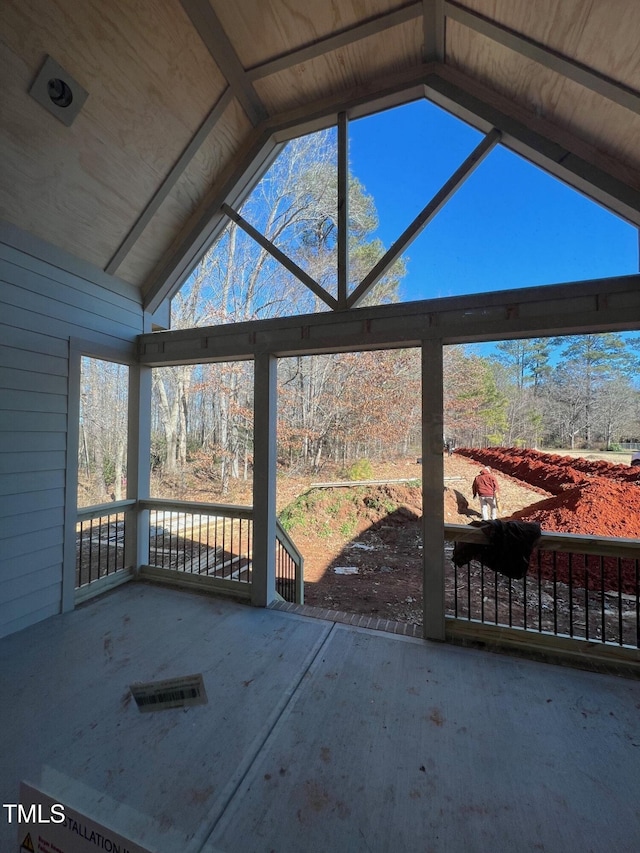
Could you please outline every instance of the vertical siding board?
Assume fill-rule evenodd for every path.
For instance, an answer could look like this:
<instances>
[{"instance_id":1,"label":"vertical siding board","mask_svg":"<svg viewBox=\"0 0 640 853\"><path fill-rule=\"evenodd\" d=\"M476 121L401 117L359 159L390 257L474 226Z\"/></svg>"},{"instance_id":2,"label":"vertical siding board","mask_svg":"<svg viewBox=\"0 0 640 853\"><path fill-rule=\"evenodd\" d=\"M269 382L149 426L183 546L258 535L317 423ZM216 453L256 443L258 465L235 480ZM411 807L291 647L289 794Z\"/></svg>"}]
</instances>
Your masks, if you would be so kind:
<instances>
[{"instance_id":1,"label":"vertical siding board","mask_svg":"<svg viewBox=\"0 0 640 853\"><path fill-rule=\"evenodd\" d=\"M137 290L124 282L75 259L22 233L15 235L0 229L0 456L0 606L0 636L19 630L62 611L64 535L67 523L67 560L75 550L74 501L68 473L69 455L68 438L73 436L73 419L77 419L77 395L68 385L76 379L69 367L70 340L80 338L94 346L97 354L104 346L133 353L136 336L143 331L143 315ZM71 505L65 513L65 490L71 497ZM68 579L75 574L67 570Z\"/></svg>"}]
</instances>

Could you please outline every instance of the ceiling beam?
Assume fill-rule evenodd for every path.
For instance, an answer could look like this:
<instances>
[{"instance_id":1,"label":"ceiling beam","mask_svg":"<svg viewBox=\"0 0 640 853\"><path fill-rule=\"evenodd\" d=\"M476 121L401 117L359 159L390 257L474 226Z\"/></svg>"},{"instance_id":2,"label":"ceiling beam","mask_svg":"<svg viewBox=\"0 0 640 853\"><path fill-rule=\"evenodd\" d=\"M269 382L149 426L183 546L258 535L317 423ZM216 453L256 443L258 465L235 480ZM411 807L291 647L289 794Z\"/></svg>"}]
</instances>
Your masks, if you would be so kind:
<instances>
[{"instance_id":1,"label":"ceiling beam","mask_svg":"<svg viewBox=\"0 0 640 853\"><path fill-rule=\"evenodd\" d=\"M424 46L424 62L445 62L445 25L444 0L422 0L423 14Z\"/></svg>"},{"instance_id":2,"label":"ceiling beam","mask_svg":"<svg viewBox=\"0 0 640 853\"><path fill-rule=\"evenodd\" d=\"M450 0L444 0L444 10L447 17L547 68L640 115L640 93L558 52L493 21Z\"/></svg>"},{"instance_id":3,"label":"ceiling beam","mask_svg":"<svg viewBox=\"0 0 640 853\"><path fill-rule=\"evenodd\" d=\"M373 91L370 86L360 86L351 92L349 98L335 96L268 120L255 129L252 137L230 164L206 198L185 225L147 279L143 288L145 310L154 312L164 299L171 297L182 284L225 225L226 219L221 212L223 202L237 208L276 157L285 142L295 136L336 125L338 113L346 107L356 114L398 105L425 96L424 82L426 72L433 69L431 65L393 76L387 76L383 87ZM375 99L374 105L365 110L364 106L370 104Z\"/></svg>"},{"instance_id":4,"label":"ceiling beam","mask_svg":"<svg viewBox=\"0 0 640 853\"><path fill-rule=\"evenodd\" d=\"M495 147L500 140L501 135L498 130L492 129L424 208L351 294L347 302L349 308L356 307L371 289L384 275L406 249L418 236L473 172Z\"/></svg>"},{"instance_id":5,"label":"ceiling beam","mask_svg":"<svg viewBox=\"0 0 640 853\"><path fill-rule=\"evenodd\" d=\"M347 312L329 312L147 334L138 337L140 363L151 366L249 359L266 352L283 357L289 356L416 346L428 338L445 344L468 343L572 334L636 330L640 313L640 274L613 278L490 292L361 308Z\"/></svg>"},{"instance_id":6,"label":"ceiling beam","mask_svg":"<svg viewBox=\"0 0 640 853\"><path fill-rule=\"evenodd\" d=\"M106 266L104 271L110 274L115 274L157 211L181 177L220 118L232 101L234 96L230 88L227 89L205 119L177 161L139 217Z\"/></svg>"},{"instance_id":7,"label":"ceiling beam","mask_svg":"<svg viewBox=\"0 0 640 853\"><path fill-rule=\"evenodd\" d=\"M266 62L249 68L246 72L247 79L252 82L312 60L371 36L376 35L392 27L401 25L417 18L422 14L422 0L418 0L391 12L380 15L334 33L330 36L315 41L295 50L285 53Z\"/></svg>"},{"instance_id":8,"label":"ceiling beam","mask_svg":"<svg viewBox=\"0 0 640 853\"><path fill-rule=\"evenodd\" d=\"M227 80L234 93L254 127L267 117L267 111L257 94L223 28L208 0L181 0L181 4L189 17L196 31L209 51L216 64Z\"/></svg>"}]
</instances>

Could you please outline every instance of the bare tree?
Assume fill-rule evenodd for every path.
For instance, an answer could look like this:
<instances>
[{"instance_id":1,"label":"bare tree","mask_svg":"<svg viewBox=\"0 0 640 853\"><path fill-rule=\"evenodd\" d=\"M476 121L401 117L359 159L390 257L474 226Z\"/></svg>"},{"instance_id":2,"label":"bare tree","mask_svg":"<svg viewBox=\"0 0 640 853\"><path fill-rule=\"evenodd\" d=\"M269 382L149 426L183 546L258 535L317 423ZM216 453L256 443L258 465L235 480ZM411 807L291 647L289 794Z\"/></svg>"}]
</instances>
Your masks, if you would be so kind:
<instances>
[{"instance_id":1,"label":"bare tree","mask_svg":"<svg viewBox=\"0 0 640 853\"><path fill-rule=\"evenodd\" d=\"M109 500L120 500L126 497L127 425L128 401L128 368L124 365L83 356L81 363L79 440L79 483L78 504L83 505L99 503Z\"/></svg>"}]
</instances>

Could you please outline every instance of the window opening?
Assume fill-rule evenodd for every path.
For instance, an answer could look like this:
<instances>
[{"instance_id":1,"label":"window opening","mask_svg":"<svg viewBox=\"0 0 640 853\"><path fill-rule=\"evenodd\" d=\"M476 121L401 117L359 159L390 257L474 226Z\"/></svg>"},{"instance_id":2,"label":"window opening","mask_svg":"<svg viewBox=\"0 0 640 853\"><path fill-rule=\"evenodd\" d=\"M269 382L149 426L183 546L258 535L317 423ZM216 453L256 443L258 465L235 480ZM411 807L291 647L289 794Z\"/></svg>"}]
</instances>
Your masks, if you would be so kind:
<instances>
[{"instance_id":1,"label":"window opening","mask_svg":"<svg viewBox=\"0 0 640 853\"><path fill-rule=\"evenodd\" d=\"M499 144L455 194L409 249L405 259L408 271L401 290L404 299L436 298L616 276L638 273L638 230L585 196Z\"/></svg>"},{"instance_id":2,"label":"window opening","mask_svg":"<svg viewBox=\"0 0 640 853\"><path fill-rule=\"evenodd\" d=\"M377 254L372 257L370 267L382 257L384 246L390 246L441 188L481 140L484 135L426 99L422 99L399 107L349 122L349 155L352 171L365 190L376 202L380 218L373 235L377 240Z\"/></svg>"},{"instance_id":3,"label":"window opening","mask_svg":"<svg viewBox=\"0 0 640 853\"><path fill-rule=\"evenodd\" d=\"M289 141L239 209L221 206L229 221L185 285L184 294L196 293L201 306L192 319L193 325L234 322L394 302L436 298L637 273L637 230L566 184L497 143L500 135L496 129L484 135L425 99L344 124L344 134L335 127ZM348 207L344 227L348 229L348 263L338 269L339 194L338 163L346 160L349 172ZM338 279L347 286L339 293ZM346 149L338 145L344 135Z\"/></svg>"},{"instance_id":4,"label":"window opening","mask_svg":"<svg viewBox=\"0 0 640 853\"><path fill-rule=\"evenodd\" d=\"M253 431L253 412L254 374L252 362L234 361L230 362L157 368L153 370L151 461L151 495L155 498L169 498L250 506L252 501Z\"/></svg>"},{"instance_id":5,"label":"window opening","mask_svg":"<svg viewBox=\"0 0 640 853\"><path fill-rule=\"evenodd\" d=\"M127 490L128 395L129 368L125 365L83 355L81 359L77 504L79 508L125 499Z\"/></svg>"},{"instance_id":6,"label":"window opening","mask_svg":"<svg viewBox=\"0 0 640 853\"><path fill-rule=\"evenodd\" d=\"M305 603L316 606L417 625L422 623L421 476L421 364L419 350L409 349L286 358L278 362L278 458L277 505L280 521L305 557Z\"/></svg>"},{"instance_id":7,"label":"window opening","mask_svg":"<svg viewBox=\"0 0 640 853\"><path fill-rule=\"evenodd\" d=\"M513 578L486 565L481 551L466 550L464 560L455 560L457 533L450 527L445 550L446 603L448 616L637 647L640 593L638 562L633 552L624 551L624 540L640 538L640 466L631 465L635 448L640 448L640 389L637 339L628 334L608 333L498 341L477 346L449 346L444 353L444 422L446 441L453 452L445 456L445 521L450 525L480 522L484 492L476 478L488 467L497 485L497 522L522 522L540 525L544 538L534 546L524 577ZM574 534L572 541L553 541L554 534Z\"/></svg>"}]
</instances>

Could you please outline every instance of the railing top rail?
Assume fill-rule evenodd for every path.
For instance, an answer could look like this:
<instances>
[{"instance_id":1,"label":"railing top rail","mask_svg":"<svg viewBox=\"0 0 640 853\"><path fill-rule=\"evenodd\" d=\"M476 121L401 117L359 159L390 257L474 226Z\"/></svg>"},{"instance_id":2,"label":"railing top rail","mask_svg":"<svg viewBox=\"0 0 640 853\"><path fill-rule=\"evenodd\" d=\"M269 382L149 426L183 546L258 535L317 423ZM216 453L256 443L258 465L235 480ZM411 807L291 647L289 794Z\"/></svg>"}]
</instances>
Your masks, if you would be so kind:
<instances>
[{"instance_id":1,"label":"railing top rail","mask_svg":"<svg viewBox=\"0 0 640 853\"><path fill-rule=\"evenodd\" d=\"M292 559L297 563L301 563L303 559L302 555L291 538L278 520L276 520L276 532L277 538Z\"/></svg>"},{"instance_id":2,"label":"railing top rail","mask_svg":"<svg viewBox=\"0 0 640 853\"><path fill-rule=\"evenodd\" d=\"M140 500L138 505L141 509L160 510L213 515L236 518L244 518L249 519L253 517L253 506L229 505L223 504L175 500L169 499L151 498Z\"/></svg>"},{"instance_id":3,"label":"railing top rail","mask_svg":"<svg viewBox=\"0 0 640 853\"><path fill-rule=\"evenodd\" d=\"M82 508L78 508L77 513L77 520L81 521L115 514L135 507L136 502L133 498L128 500L114 501Z\"/></svg>"},{"instance_id":4,"label":"railing top rail","mask_svg":"<svg viewBox=\"0 0 640 853\"><path fill-rule=\"evenodd\" d=\"M591 554L601 556L609 556L633 559L640 559L640 540L611 537L591 536L543 531L540 540L535 546L541 550L558 551L570 553ZM445 538L450 540L486 544L486 538L480 528L456 524L445 524Z\"/></svg>"}]
</instances>

